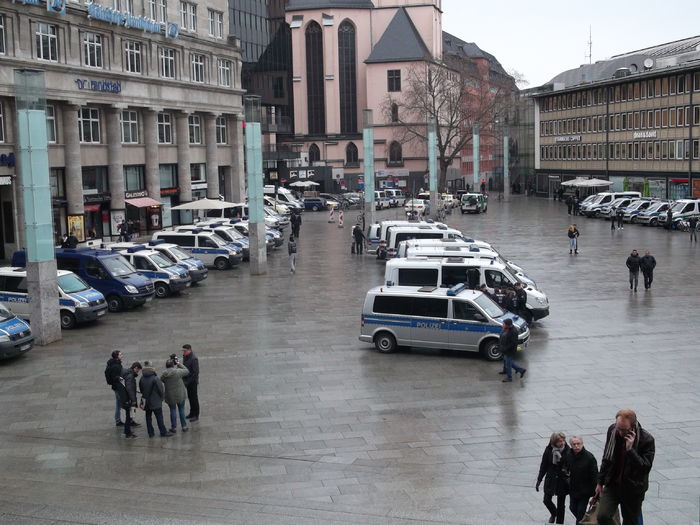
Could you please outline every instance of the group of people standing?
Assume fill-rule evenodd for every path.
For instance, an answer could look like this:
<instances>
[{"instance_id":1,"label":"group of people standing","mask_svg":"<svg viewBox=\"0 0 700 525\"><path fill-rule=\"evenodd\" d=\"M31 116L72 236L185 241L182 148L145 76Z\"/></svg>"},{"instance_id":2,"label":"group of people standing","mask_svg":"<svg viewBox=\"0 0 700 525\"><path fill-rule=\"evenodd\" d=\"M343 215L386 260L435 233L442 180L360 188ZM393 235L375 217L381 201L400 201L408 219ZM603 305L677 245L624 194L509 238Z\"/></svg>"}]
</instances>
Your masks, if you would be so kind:
<instances>
[{"instance_id":1,"label":"group of people standing","mask_svg":"<svg viewBox=\"0 0 700 525\"><path fill-rule=\"evenodd\" d=\"M132 428L139 425L132 416L137 407L145 411L147 430L149 437L155 437L155 431L152 420L154 415L161 437L170 437L176 433L178 416L181 424L181 429L184 433L189 430L189 423L198 421L200 409L198 400L199 362L190 345L185 343L182 348L183 361L181 364L176 354L171 354L165 364L166 368L159 377L151 361L135 362L128 368L123 366L124 354L118 350L113 351L105 369L105 379L115 393L115 410L114 417L116 426L124 428L125 438L132 439L137 437ZM164 401L170 409L170 429L165 427L162 405ZM189 415L185 416L185 403L188 399L190 407ZM121 416L122 409L126 414L123 422ZM137 379L141 372L137 390ZM138 399L139 391L141 395L140 403Z\"/></svg>"},{"instance_id":2,"label":"group of people standing","mask_svg":"<svg viewBox=\"0 0 700 525\"><path fill-rule=\"evenodd\" d=\"M577 195L569 195L566 199L567 210L569 215L573 215L575 216L579 215L580 209L580 201Z\"/></svg>"},{"instance_id":3,"label":"group of people standing","mask_svg":"<svg viewBox=\"0 0 700 525\"><path fill-rule=\"evenodd\" d=\"M553 433L542 457L535 487L538 493L543 480L544 504L550 513L549 523L564 524L567 494L570 498L569 507L578 524L584 517L590 503L597 502L597 524L602 525L613 525L618 522L617 515L621 512L624 525L643 525L642 506L645 494L648 488L648 480L655 454L655 442L653 436L640 426L635 412L629 409L622 409L616 414L615 423L608 428L600 470L592 453L585 449L582 437L571 437L570 448L563 433L557 432Z\"/></svg>"}]
</instances>

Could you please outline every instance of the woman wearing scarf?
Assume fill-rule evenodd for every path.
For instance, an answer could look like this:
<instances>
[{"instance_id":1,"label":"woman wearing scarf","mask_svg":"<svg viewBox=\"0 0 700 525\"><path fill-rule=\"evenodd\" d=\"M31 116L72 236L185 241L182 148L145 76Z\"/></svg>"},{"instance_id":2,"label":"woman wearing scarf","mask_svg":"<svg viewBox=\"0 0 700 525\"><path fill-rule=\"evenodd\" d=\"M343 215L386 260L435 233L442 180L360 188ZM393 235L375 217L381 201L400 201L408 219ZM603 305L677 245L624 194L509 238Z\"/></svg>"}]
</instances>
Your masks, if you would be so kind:
<instances>
[{"instance_id":1,"label":"woman wearing scarf","mask_svg":"<svg viewBox=\"0 0 700 525\"><path fill-rule=\"evenodd\" d=\"M543 502L550 513L549 523L563 524L566 510L565 504L566 496L569 491L569 475L570 449L566 442L565 434L556 432L551 435L549 444L544 450L535 490L539 492L540 485L544 477L544 495ZM556 506L552 500L555 495L557 499Z\"/></svg>"}]
</instances>

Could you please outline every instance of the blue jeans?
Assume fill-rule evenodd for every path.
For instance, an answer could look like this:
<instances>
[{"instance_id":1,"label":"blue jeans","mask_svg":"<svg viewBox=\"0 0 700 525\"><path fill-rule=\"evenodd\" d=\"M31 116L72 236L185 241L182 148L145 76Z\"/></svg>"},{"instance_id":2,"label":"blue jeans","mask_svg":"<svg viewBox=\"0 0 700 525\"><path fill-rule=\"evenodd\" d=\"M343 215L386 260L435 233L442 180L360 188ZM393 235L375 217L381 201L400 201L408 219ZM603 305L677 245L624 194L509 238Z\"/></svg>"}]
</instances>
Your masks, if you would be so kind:
<instances>
[{"instance_id":1,"label":"blue jeans","mask_svg":"<svg viewBox=\"0 0 700 525\"><path fill-rule=\"evenodd\" d=\"M185 399L179 403L171 405L169 405L170 412L171 428L173 429L177 429L177 413L179 412L181 427L184 429L188 427L188 424L185 413Z\"/></svg>"},{"instance_id":2,"label":"blue jeans","mask_svg":"<svg viewBox=\"0 0 700 525\"><path fill-rule=\"evenodd\" d=\"M114 417L115 423L117 423L121 422L121 409L122 411L119 395L117 391L114 391L115 399L116 403L115 404L115 410Z\"/></svg>"},{"instance_id":3,"label":"blue jeans","mask_svg":"<svg viewBox=\"0 0 700 525\"><path fill-rule=\"evenodd\" d=\"M146 409L145 413L146 415L146 422L148 434L151 438L155 434L154 429L152 422L152 415L155 415L160 434L162 436L167 435L168 431L164 424L163 415L163 411L161 407L157 409Z\"/></svg>"},{"instance_id":4,"label":"blue jeans","mask_svg":"<svg viewBox=\"0 0 700 525\"><path fill-rule=\"evenodd\" d=\"M514 369L519 373L526 370L515 363L512 357L508 355L504 354L503 358L504 362L504 370L506 373L508 379L512 379L512 369Z\"/></svg>"},{"instance_id":5,"label":"blue jeans","mask_svg":"<svg viewBox=\"0 0 700 525\"><path fill-rule=\"evenodd\" d=\"M571 512L576 518L576 523L583 519L588 507L589 497L580 498L575 498L570 496L570 503L569 508Z\"/></svg>"}]
</instances>

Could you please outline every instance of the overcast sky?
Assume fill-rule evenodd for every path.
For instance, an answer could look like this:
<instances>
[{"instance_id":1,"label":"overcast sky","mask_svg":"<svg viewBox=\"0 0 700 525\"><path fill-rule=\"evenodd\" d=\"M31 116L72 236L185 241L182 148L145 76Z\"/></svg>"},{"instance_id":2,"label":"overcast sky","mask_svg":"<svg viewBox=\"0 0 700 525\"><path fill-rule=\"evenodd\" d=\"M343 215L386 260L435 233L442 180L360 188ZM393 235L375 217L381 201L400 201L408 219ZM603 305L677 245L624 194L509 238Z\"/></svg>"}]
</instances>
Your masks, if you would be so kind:
<instances>
[{"instance_id":1,"label":"overcast sky","mask_svg":"<svg viewBox=\"0 0 700 525\"><path fill-rule=\"evenodd\" d=\"M590 25L592 34L592 62L618 54L658 44L700 35L700 0L634 0L630 2L615 0L588 0L578 3L549 0L526 1L520 0L502 0L498 2L463 0L443 0L443 29L463 40L476 43L479 47L495 56L507 71L518 70L528 82L527 87L535 87L547 82L558 73L587 63L589 31Z\"/></svg>"}]
</instances>

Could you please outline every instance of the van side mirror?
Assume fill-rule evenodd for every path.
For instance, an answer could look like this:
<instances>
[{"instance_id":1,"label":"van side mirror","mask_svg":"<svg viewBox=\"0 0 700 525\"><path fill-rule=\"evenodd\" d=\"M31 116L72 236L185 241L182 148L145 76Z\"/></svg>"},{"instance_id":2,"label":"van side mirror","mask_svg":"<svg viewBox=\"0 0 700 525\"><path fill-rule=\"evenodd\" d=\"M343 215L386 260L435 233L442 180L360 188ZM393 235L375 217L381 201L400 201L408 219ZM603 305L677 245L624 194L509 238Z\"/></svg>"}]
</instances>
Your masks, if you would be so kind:
<instances>
[{"instance_id":1,"label":"van side mirror","mask_svg":"<svg viewBox=\"0 0 700 525\"><path fill-rule=\"evenodd\" d=\"M486 318L480 313L475 313L474 316L474 320L481 322L486 322Z\"/></svg>"}]
</instances>

